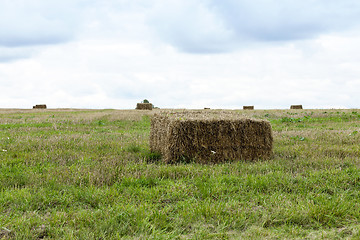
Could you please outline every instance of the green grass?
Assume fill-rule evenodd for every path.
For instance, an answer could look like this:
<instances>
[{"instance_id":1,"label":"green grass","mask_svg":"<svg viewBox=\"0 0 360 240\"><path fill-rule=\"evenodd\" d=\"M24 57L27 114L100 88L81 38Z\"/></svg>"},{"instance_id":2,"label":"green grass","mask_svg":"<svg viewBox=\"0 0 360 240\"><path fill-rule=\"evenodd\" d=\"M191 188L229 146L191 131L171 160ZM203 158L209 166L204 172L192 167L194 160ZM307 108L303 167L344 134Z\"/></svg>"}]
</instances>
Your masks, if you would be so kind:
<instances>
[{"instance_id":1,"label":"green grass","mask_svg":"<svg viewBox=\"0 0 360 240\"><path fill-rule=\"evenodd\" d=\"M149 152L150 115L157 111L77 110L0 110L0 239L360 239L360 132L360 110L347 110L301 110L237 111L248 116L270 120L274 131L274 155L271 160L250 162L242 161L204 165L186 162L170 165L162 163L159 154Z\"/></svg>"}]
</instances>

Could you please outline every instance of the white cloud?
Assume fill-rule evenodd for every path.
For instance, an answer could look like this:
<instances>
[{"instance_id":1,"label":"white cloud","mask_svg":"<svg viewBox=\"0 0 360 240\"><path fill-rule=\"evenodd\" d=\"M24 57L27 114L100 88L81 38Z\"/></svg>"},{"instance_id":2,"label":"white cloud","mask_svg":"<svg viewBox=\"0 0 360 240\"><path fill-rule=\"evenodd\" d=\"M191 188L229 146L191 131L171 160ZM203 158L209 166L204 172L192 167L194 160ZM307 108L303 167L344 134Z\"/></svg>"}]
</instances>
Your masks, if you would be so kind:
<instances>
[{"instance_id":1,"label":"white cloud","mask_svg":"<svg viewBox=\"0 0 360 240\"><path fill-rule=\"evenodd\" d=\"M360 79L360 36L358 27L357 2L348 0L342 1L323 1L285 2L262 0L255 5L253 1L172 0L164 2L160 0L144 1L139 0L105 1L36 1L6 1L5 10L0 10L0 83L2 87L0 107L19 107L30 108L33 104L45 103L50 107L125 108L135 108L136 103L146 98L161 108L172 107L201 108L240 108L244 105L253 105L257 108L287 108L292 104L302 104L306 107L325 107L334 106L356 107L360 99L358 92ZM12 24L4 24L5 14ZM55 41L45 41L47 36L51 36ZM14 41L11 45L5 41ZM22 6L15 9L16 4Z\"/></svg>"}]
</instances>

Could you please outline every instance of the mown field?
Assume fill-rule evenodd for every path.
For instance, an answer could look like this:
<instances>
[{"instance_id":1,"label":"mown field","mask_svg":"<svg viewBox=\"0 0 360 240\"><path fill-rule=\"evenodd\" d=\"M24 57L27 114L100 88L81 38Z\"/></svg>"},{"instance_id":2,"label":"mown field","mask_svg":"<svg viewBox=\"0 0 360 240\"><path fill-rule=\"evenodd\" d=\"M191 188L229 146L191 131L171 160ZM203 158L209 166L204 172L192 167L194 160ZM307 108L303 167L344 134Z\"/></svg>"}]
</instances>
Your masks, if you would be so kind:
<instances>
[{"instance_id":1,"label":"mown field","mask_svg":"<svg viewBox=\"0 0 360 240\"><path fill-rule=\"evenodd\" d=\"M242 161L203 165L193 163L163 164L158 154L150 154L149 145L150 117L155 111L115 110L0 110L0 239L360 239L360 110L270 110L238 111L238 113L270 121L274 132L274 155L271 160L250 162Z\"/></svg>"}]
</instances>

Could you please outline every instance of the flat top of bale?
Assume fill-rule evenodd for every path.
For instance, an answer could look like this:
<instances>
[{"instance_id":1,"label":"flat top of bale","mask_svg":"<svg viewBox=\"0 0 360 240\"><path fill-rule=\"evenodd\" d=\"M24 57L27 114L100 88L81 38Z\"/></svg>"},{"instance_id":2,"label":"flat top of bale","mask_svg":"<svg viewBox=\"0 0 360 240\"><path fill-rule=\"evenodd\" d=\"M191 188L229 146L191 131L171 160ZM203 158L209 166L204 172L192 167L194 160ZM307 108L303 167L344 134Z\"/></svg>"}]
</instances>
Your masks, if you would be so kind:
<instances>
[{"instance_id":1,"label":"flat top of bale","mask_svg":"<svg viewBox=\"0 0 360 240\"><path fill-rule=\"evenodd\" d=\"M164 117L170 119L168 120L187 121L189 120L194 121L204 121L225 120L249 120L261 122L266 121L268 120L255 119L245 115L239 112L219 111L196 111L186 110L188 111L174 112L164 111L154 115L156 117Z\"/></svg>"}]
</instances>

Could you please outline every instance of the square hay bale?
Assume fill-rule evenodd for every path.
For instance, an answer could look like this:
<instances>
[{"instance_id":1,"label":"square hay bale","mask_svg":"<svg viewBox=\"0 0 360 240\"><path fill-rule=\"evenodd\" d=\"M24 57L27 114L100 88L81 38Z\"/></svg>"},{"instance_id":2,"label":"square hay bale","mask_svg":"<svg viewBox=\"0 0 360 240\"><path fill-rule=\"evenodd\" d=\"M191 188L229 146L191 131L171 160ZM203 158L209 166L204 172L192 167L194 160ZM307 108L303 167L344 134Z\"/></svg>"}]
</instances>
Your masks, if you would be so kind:
<instances>
[{"instance_id":1,"label":"square hay bale","mask_svg":"<svg viewBox=\"0 0 360 240\"><path fill-rule=\"evenodd\" d=\"M254 106L243 106L243 110L254 110Z\"/></svg>"},{"instance_id":2,"label":"square hay bale","mask_svg":"<svg viewBox=\"0 0 360 240\"><path fill-rule=\"evenodd\" d=\"M292 105L291 104L290 109L303 109L302 105Z\"/></svg>"},{"instance_id":3,"label":"square hay bale","mask_svg":"<svg viewBox=\"0 0 360 240\"><path fill-rule=\"evenodd\" d=\"M150 103L137 103L136 109L139 110L151 110L153 109L153 105Z\"/></svg>"},{"instance_id":4,"label":"square hay bale","mask_svg":"<svg viewBox=\"0 0 360 240\"><path fill-rule=\"evenodd\" d=\"M46 104L41 104L33 106L33 109L46 109L47 108Z\"/></svg>"},{"instance_id":5,"label":"square hay bale","mask_svg":"<svg viewBox=\"0 0 360 240\"><path fill-rule=\"evenodd\" d=\"M215 163L227 161L245 160L268 159L272 156L273 138L271 126L269 122L265 120L259 120L246 118L237 113L214 112L214 113L195 112L181 113L177 112L154 114L151 122L150 143L151 152L158 152L162 154L163 161L167 163L175 163L183 160L187 160L191 159L199 163Z\"/></svg>"}]
</instances>

